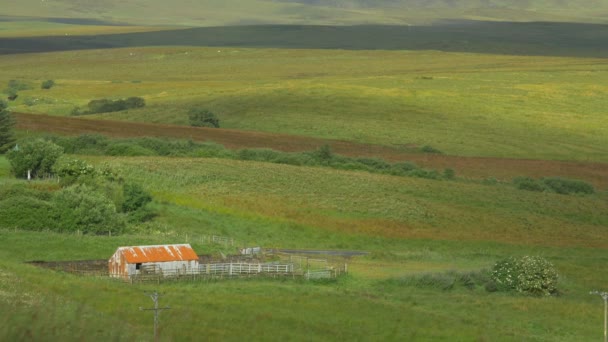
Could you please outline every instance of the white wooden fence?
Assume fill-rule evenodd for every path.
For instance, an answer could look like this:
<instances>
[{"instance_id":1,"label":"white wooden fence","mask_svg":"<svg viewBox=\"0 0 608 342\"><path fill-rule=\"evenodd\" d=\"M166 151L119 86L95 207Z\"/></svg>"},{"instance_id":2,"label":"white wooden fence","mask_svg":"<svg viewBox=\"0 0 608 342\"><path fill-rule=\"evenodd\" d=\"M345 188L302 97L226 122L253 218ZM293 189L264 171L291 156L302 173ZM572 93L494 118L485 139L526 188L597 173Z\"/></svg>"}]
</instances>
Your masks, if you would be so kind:
<instances>
[{"instance_id":1,"label":"white wooden fence","mask_svg":"<svg viewBox=\"0 0 608 342\"><path fill-rule=\"evenodd\" d=\"M244 274L257 274L261 273L274 274L290 274L294 272L294 264L264 263L245 263L240 262L236 263L219 263L199 264L199 274L214 275L225 275L230 276Z\"/></svg>"}]
</instances>

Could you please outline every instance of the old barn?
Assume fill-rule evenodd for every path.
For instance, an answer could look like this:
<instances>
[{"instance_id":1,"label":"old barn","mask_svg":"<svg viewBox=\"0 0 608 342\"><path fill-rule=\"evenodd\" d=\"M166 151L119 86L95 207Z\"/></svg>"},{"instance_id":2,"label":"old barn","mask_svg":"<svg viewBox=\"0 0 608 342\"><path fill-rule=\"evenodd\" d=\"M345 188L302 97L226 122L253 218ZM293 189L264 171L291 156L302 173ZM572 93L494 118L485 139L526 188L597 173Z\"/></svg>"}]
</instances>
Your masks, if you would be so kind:
<instances>
[{"instance_id":1,"label":"old barn","mask_svg":"<svg viewBox=\"0 0 608 342\"><path fill-rule=\"evenodd\" d=\"M195 272L198 272L199 260L198 256L189 244L175 244L171 245L134 246L130 247L119 247L110 259L108 263L110 277L127 279L133 276L150 274L165 275L187 274Z\"/></svg>"}]
</instances>

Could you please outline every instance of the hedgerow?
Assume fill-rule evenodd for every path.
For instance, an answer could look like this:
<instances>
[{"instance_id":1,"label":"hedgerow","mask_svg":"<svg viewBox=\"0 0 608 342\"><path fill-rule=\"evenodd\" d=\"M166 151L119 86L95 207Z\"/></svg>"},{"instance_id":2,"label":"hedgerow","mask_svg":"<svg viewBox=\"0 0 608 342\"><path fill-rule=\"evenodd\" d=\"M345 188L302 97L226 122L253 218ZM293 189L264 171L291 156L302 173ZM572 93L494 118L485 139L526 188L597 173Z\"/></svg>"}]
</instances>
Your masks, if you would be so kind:
<instances>
[{"instance_id":1,"label":"hedgerow","mask_svg":"<svg viewBox=\"0 0 608 342\"><path fill-rule=\"evenodd\" d=\"M518 189L539 192L551 192L568 195L569 194L591 194L595 192L593 185L581 180L569 179L558 177L550 177L539 179L535 179L528 177L517 177L513 179L513 183Z\"/></svg>"},{"instance_id":2,"label":"hedgerow","mask_svg":"<svg viewBox=\"0 0 608 342\"><path fill-rule=\"evenodd\" d=\"M436 170L424 169L411 162L403 162L391 163L378 158L353 158L334 153L329 145L324 145L315 150L302 152L285 152L264 148L253 148L234 151L214 143L200 143L189 140L173 140L154 138L109 139L99 135L84 135L79 137L49 137L52 141L61 146L69 153L83 153L96 155L129 156L172 156L195 157L213 157L284 164L300 166L322 166L345 170L357 170L399 176L404 176L440 180L451 180L456 178L455 171L449 168L441 172Z\"/></svg>"}]
</instances>

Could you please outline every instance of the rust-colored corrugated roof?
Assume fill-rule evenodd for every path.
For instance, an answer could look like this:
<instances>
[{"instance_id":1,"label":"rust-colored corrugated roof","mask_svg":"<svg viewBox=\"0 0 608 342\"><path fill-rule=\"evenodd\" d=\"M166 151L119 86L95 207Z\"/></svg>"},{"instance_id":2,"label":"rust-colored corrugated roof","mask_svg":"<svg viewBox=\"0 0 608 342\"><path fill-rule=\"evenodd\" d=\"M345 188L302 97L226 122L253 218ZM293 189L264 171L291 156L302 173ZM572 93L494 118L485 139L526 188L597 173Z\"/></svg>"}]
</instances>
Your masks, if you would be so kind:
<instances>
[{"instance_id":1,"label":"rust-colored corrugated roof","mask_svg":"<svg viewBox=\"0 0 608 342\"><path fill-rule=\"evenodd\" d=\"M118 248L117 253L122 253L128 263L166 262L169 261L183 261L198 260L198 256L189 244L178 244L174 245L163 245L143 246L121 247Z\"/></svg>"}]
</instances>

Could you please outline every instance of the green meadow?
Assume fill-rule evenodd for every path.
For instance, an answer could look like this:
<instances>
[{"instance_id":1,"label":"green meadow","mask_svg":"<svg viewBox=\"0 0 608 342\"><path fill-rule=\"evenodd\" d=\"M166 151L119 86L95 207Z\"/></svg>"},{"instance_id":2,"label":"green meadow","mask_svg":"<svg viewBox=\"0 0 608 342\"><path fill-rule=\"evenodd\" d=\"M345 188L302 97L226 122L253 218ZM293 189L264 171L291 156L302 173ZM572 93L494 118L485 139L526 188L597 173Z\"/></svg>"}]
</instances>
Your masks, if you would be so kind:
<instances>
[{"instance_id":1,"label":"green meadow","mask_svg":"<svg viewBox=\"0 0 608 342\"><path fill-rule=\"evenodd\" d=\"M602 287L608 279L600 271L605 260L606 192L584 197L533 193L511 188L506 184L486 185L465 182L416 179L355 172L206 158L94 158L87 158L94 163L105 162L152 191L160 216L138 233L112 237L83 236L7 229L0 231L0 253L2 257L1 300L9 303L10 311L3 311L3 336L14 339L30 338L89 339L150 339L152 316L137 309L152 304L144 292L158 289L164 293L161 303L173 308L161 314L161 336L165 339L194 339L203 334L211 339L234 340L246 337L254 340L309 339L338 340L346 338L369 340L518 340L553 341L592 340L601 333L601 301L587 294L589 290ZM82 277L40 269L21 262L31 260L79 260L108 258L121 245L185 242L175 234L223 234L234 238L241 244L301 248L355 249L372 252L367 256L347 259L350 275L328 283L309 283L296 280L233 280L155 285L131 285L104 279ZM456 277L478 274L500 259L513 255L541 255L554 263L560 272L559 297L540 297L486 292L481 284L463 286ZM193 246L202 255L214 248L192 240ZM433 282L415 283L416 276L431 274Z\"/></svg>"},{"instance_id":2,"label":"green meadow","mask_svg":"<svg viewBox=\"0 0 608 342\"><path fill-rule=\"evenodd\" d=\"M91 99L142 96L146 101L146 107L135 110L93 115L98 118L188 125L188 110L196 107L207 108L216 113L223 128L276 132L394 146L429 145L449 155L544 159L606 161L608 140L604 95L608 81L608 71L605 59L513 56L425 51L371 51L164 47L151 47L50 53L0 56L1 83L15 78L31 84L33 89L21 91L19 98L10 105L14 111L69 115L75 107L85 107ZM40 90L39 83L45 79L54 79L57 85L49 90Z\"/></svg>"},{"instance_id":3,"label":"green meadow","mask_svg":"<svg viewBox=\"0 0 608 342\"><path fill-rule=\"evenodd\" d=\"M607 290L608 191L598 186L592 194L563 194L522 190L505 177L470 178L460 175L467 157L504 158L505 163L560 160L581 163L600 176L608 162L608 119L605 114L608 82L606 7L598 2L573 2L559 10L551 0L480 8L478 2L461 0L435 10L423 2L390 1L371 7L369 1L332 1L322 6L310 1L204 1L169 9L166 1L22 1L11 5L0 19L0 94L6 99L9 83L20 87L17 98L7 103L13 112L70 117L86 109L90 100L142 97L145 107L114 112L78 115L83 118L190 126L188 112L194 108L212 110L222 127L240 132L265 132L376 145L426 156L446 155L459 161L454 177L421 178L342 167L294 165L239 159L236 151L211 154L219 157L105 156L93 147L70 156L115 171L121 181L139 185L154 198L148 206L157 215L150 221L129 224L125 234L93 235L37 231L0 222L0 341L102 341L153 340L153 313L139 310L154 305L146 293L157 290L163 294L159 305L172 307L160 315L160 340L293 341L590 341L602 338L603 308L601 299L588 291ZM36 267L26 261L58 261L108 259L119 246L163 244L190 242L199 255L236 254L238 246L367 251L366 255L331 260L348 264L348 274L332 281L257 278L133 285L101 277L86 277ZM559 271L558 294L543 297L491 289L488 271L501 259L528 255L546 258ZM6 156L0 155L0 194L40 193L39 203L61 190L62 182L55 178L28 181L15 179ZM202 243L201 235L222 235L236 240L234 247ZM43 131L16 130L20 142L44 136ZM472 20L446 26L428 24L444 18ZM183 136L179 143L193 147L192 137ZM50 90L40 87L45 80L55 81ZM546 177L559 175L561 170L552 170ZM539 164L533 172L550 168Z\"/></svg>"}]
</instances>

